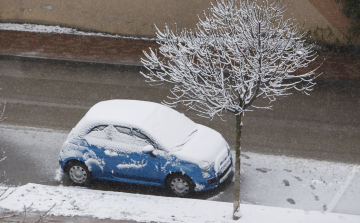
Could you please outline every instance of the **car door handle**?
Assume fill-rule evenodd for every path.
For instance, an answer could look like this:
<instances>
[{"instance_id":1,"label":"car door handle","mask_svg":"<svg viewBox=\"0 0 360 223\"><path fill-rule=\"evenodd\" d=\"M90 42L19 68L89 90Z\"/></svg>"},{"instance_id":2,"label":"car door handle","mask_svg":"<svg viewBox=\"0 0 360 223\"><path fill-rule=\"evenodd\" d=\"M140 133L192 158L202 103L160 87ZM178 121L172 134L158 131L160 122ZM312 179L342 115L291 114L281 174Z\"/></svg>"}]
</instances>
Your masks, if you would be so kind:
<instances>
[{"instance_id":1,"label":"car door handle","mask_svg":"<svg viewBox=\"0 0 360 223\"><path fill-rule=\"evenodd\" d=\"M150 154L151 157L156 158L156 156L152 151Z\"/></svg>"}]
</instances>

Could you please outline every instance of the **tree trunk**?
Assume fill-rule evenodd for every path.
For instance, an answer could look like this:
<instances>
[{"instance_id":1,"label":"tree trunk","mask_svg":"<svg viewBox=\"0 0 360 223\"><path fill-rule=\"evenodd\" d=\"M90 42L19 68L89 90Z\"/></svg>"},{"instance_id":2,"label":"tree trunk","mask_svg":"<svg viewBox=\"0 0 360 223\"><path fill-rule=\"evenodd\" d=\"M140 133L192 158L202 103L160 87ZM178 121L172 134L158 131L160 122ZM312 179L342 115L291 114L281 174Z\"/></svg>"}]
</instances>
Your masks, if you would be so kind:
<instances>
[{"instance_id":1,"label":"tree trunk","mask_svg":"<svg viewBox=\"0 0 360 223\"><path fill-rule=\"evenodd\" d=\"M240 207L240 177L241 173L240 170L241 161L240 157L241 145L241 141L242 125L243 127L242 120L242 114L238 114L237 116L236 114L236 145L235 149L236 153L235 158L236 158L235 167L235 174L234 172L235 177L234 190L233 202L234 207L233 212L233 220L237 220L242 217L241 216Z\"/></svg>"}]
</instances>

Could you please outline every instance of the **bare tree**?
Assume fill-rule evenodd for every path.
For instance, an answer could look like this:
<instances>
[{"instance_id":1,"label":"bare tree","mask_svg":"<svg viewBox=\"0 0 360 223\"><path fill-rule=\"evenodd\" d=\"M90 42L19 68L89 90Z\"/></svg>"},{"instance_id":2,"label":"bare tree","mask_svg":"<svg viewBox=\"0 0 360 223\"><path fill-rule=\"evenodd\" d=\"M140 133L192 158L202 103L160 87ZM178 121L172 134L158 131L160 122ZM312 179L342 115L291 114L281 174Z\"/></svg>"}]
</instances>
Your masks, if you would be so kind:
<instances>
[{"instance_id":1,"label":"bare tree","mask_svg":"<svg viewBox=\"0 0 360 223\"><path fill-rule=\"evenodd\" d=\"M307 93L313 89L316 69L302 74L294 72L306 67L317 58L312 46L305 43L305 33L298 29L298 25L293 18L284 19L283 15L287 7L282 5L280 1L275 1L271 4L267 1L260 3L250 0L222 0L217 2L200 18L195 31L180 30L172 31L166 26L163 32L157 29L157 35L159 47L158 51L150 49L149 54L144 51L146 58L141 60L149 73L142 73L150 82L161 83L167 82L174 84L169 97L170 101L163 102L170 107L181 103L198 112L200 116L208 117L223 116L225 112L232 112L236 117L236 149L234 202L233 219L241 218L240 207L240 151L241 147L242 119L243 113L254 108L271 109L272 105L261 107L254 104L255 100L259 98L268 99L269 103L276 100L277 96L286 96L291 94L291 89Z\"/></svg>"}]
</instances>

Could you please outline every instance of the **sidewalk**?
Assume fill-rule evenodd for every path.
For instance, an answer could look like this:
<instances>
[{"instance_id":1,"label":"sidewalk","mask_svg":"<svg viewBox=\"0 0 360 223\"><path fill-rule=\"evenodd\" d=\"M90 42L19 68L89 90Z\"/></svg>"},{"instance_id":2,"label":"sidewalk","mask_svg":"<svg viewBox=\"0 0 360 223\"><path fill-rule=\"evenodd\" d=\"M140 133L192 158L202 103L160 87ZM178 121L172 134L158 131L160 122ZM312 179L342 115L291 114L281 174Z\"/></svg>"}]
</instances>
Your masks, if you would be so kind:
<instances>
[{"instance_id":1,"label":"sidewalk","mask_svg":"<svg viewBox=\"0 0 360 223\"><path fill-rule=\"evenodd\" d=\"M17 188L10 196L6 198L6 204L0 200L0 206L10 208L11 210L20 212L24 210L24 207L30 207L38 211L38 214L46 212L51 209L50 215L57 216L61 216L62 220L71 220L65 216L82 216L88 219L92 217L100 219L151 222L185 222L190 223L213 222L267 223L356 223L360 222L360 216L325 212L309 211L305 211L300 209L282 208L259 205L241 204L241 211L243 215L240 221L232 221L232 203L190 199L134 194L119 192L92 190L85 188L76 187L48 186L30 183ZM72 221L83 220L76 217ZM32 217L37 216L33 214Z\"/></svg>"},{"instance_id":2,"label":"sidewalk","mask_svg":"<svg viewBox=\"0 0 360 223\"><path fill-rule=\"evenodd\" d=\"M92 35L84 35L84 32L68 34L61 34L61 27L43 26L41 27L52 27L51 33L40 33L35 30L28 29L24 31L3 30L0 26L0 55L16 56L36 58L42 58L79 61L87 62L116 64L142 66L141 59L144 56L142 50L148 50L150 46L153 49L159 47L155 40L148 40L136 38L126 38L119 36L109 35L108 37ZM318 78L323 79L349 80L360 81L360 56L350 56L346 54L336 53L320 53L318 58L307 69L314 69L321 65L317 73L324 73Z\"/></svg>"},{"instance_id":3,"label":"sidewalk","mask_svg":"<svg viewBox=\"0 0 360 223\"><path fill-rule=\"evenodd\" d=\"M147 40L124 38L118 38L94 36L88 36L68 34L50 33L40 33L20 31L16 31L0 30L0 55L5 55L38 58L44 58L64 60L69 60L100 63L105 63L140 66L141 62L140 58L143 57L143 50L147 50L149 47L154 48L158 47L155 40Z\"/></svg>"}]
</instances>

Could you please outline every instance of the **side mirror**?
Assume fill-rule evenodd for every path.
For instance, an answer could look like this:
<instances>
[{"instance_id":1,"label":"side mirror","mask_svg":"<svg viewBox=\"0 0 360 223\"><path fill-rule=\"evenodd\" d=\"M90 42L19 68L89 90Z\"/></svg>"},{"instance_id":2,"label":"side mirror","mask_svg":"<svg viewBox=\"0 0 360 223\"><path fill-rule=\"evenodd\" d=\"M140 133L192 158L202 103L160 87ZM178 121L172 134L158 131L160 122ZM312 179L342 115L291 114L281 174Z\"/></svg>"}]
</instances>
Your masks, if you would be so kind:
<instances>
[{"instance_id":1,"label":"side mirror","mask_svg":"<svg viewBox=\"0 0 360 223\"><path fill-rule=\"evenodd\" d=\"M151 154L153 152L154 148L152 145L148 145L144 147L142 151L144 154Z\"/></svg>"}]
</instances>

